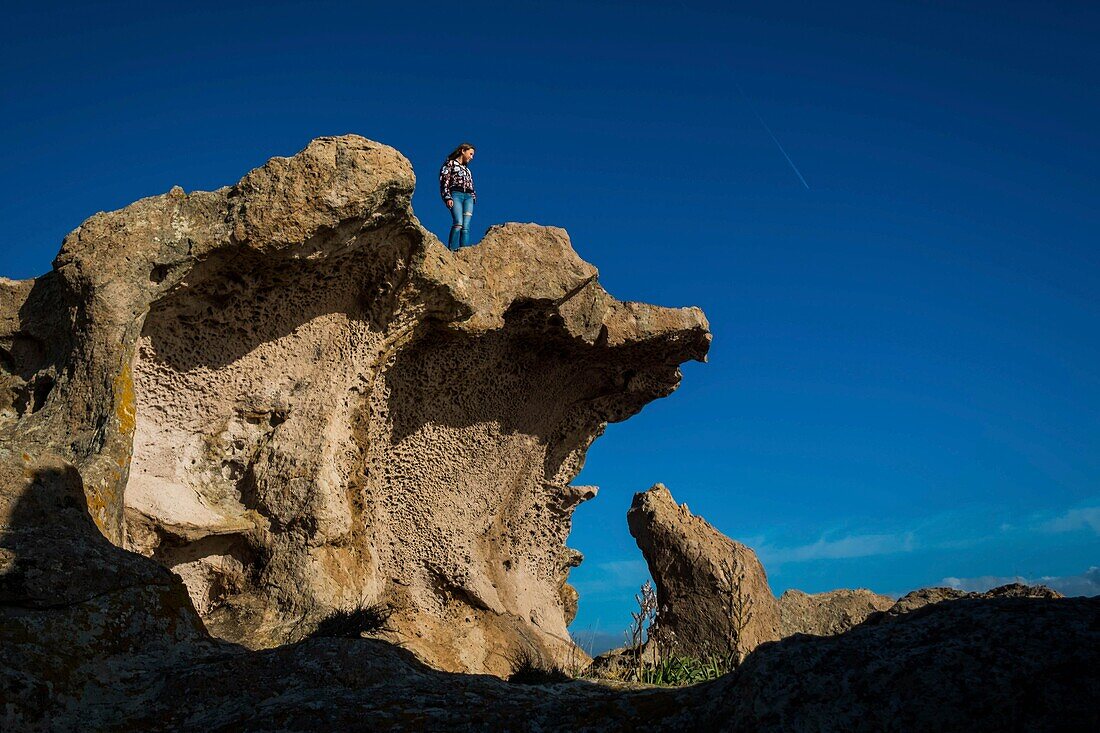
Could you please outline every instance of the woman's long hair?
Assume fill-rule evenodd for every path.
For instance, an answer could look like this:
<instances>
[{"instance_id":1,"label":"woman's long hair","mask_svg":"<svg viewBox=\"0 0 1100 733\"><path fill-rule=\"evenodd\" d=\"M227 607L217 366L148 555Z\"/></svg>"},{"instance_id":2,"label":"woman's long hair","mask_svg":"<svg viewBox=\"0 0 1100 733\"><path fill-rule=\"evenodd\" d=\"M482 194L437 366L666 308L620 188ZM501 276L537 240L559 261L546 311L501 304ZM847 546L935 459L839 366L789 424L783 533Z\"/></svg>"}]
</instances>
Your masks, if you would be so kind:
<instances>
[{"instance_id":1,"label":"woman's long hair","mask_svg":"<svg viewBox=\"0 0 1100 733\"><path fill-rule=\"evenodd\" d=\"M461 144L447 156L446 162L452 161L458 158L465 150L475 149L475 146L465 142Z\"/></svg>"}]
</instances>

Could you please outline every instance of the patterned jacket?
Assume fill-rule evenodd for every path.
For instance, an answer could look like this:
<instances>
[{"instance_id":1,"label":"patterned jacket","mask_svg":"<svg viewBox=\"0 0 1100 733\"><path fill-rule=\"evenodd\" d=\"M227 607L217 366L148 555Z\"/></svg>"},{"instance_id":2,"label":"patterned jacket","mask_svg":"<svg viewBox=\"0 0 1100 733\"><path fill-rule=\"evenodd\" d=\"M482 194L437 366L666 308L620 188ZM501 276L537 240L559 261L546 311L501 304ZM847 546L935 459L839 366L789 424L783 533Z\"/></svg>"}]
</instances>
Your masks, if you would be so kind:
<instances>
[{"instance_id":1,"label":"patterned jacket","mask_svg":"<svg viewBox=\"0 0 1100 733\"><path fill-rule=\"evenodd\" d=\"M451 191L459 191L472 194L474 200L476 203L476 194L470 169L456 160L449 160L441 167L439 175L441 197L444 201L451 200Z\"/></svg>"}]
</instances>

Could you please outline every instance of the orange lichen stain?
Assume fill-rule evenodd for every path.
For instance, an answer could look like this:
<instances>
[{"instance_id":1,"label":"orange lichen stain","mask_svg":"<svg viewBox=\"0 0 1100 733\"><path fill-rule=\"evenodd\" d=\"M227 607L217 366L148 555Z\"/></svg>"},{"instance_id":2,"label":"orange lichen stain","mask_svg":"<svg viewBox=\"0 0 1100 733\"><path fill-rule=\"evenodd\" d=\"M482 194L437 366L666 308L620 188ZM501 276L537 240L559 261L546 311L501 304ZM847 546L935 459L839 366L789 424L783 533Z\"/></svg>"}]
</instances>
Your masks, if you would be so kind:
<instances>
[{"instance_id":1,"label":"orange lichen stain","mask_svg":"<svg viewBox=\"0 0 1100 733\"><path fill-rule=\"evenodd\" d=\"M106 510L108 502L105 496L108 492L105 486L103 490L86 492L89 512L98 525L103 529L102 520Z\"/></svg>"},{"instance_id":2,"label":"orange lichen stain","mask_svg":"<svg viewBox=\"0 0 1100 733\"><path fill-rule=\"evenodd\" d=\"M36 472L32 466L33 458L27 453L23 452L21 456L25 464L26 464L23 469L23 474L24 478L30 480L35 478Z\"/></svg>"},{"instance_id":3,"label":"orange lichen stain","mask_svg":"<svg viewBox=\"0 0 1100 733\"><path fill-rule=\"evenodd\" d=\"M136 423L135 417L136 413L136 402L131 365L127 362L113 382L116 404L116 416L118 420L120 432L129 438L133 435Z\"/></svg>"},{"instance_id":4,"label":"orange lichen stain","mask_svg":"<svg viewBox=\"0 0 1100 733\"><path fill-rule=\"evenodd\" d=\"M98 490L92 489L85 492L88 505L89 513L100 531L109 539L115 542L116 535L121 535L120 529L116 524L114 508L118 503L119 499L116 486L109 482L104 481Z\"/></svg>"}]
</instances>

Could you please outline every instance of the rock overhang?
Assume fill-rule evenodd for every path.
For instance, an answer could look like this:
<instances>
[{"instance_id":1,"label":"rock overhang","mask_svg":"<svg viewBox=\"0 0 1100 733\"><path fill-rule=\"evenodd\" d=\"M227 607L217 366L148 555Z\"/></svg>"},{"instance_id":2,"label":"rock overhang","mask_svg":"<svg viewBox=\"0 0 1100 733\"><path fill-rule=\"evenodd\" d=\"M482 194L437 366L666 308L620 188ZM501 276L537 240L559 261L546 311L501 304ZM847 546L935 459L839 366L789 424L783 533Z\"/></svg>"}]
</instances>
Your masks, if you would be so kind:
<instances>
[{"instance_id":1,"label":"rock overhang","mask_svg":"<svg viewBox=\"0 0 1100 733\"><path fill-rule=\"evenodd\" d=\"M566 629L571 603L566 574L578 559L565 548L572 509L586 496L570 487L589 445L607 422L621 420L676 388L683 360L704 360L711 336L702 312L617 301L599 286L597 270L577 256L564 229L527 224L493 226L478 245L453 254L418 223L411 209L412 167L397 151L357 136L318 138L293 158L274 158L231 187L187 194L180 188L89 219L65 239L52 276L60 285L73 344L54 375L59 390L36 420L56 426L56 448L80 471L94 519L108 538L154 558L181 575L208 627L218 635L256 647L298 639L325 613L383 599L395 607L401 640L440 667L500 673L509 651L523 646L553 660L577 656Z\"/></svg>"}]
</instances>

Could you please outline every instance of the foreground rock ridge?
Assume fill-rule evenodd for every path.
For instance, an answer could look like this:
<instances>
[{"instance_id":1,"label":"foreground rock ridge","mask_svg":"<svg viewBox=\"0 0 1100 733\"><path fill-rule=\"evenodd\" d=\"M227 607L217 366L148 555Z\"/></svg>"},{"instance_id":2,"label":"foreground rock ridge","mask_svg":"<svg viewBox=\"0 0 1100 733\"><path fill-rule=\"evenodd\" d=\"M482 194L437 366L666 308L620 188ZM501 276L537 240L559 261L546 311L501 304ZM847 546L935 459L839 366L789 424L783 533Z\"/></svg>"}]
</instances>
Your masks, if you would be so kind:
<instances>
[{"instance_id":1,"label":"foreground rock ridge","mask_svg":"<svg viewBox=\"0 0 1100 733\"><path fill-rule=\"evenodd\" d=\"M7 531L21 531L12 515L48 471L82 487L93 522L108 540L152 558L183 578L191 602L213 635L258 649L301 639L332 613L382 603L392 611L385 633L438 668L504 674L520 652L562 663L583 657L566 632L577 600L565 577L581 556L565 546L573 510L596 489L571 485L588 447L608 422L623 420L678 386L681 361L704 358L711 338L702 311L617 302L599 286L596 269L576 256L563 229L526 224L494 226L478 246L453 254L419 224L410 207L414 171L398 151L357 136L319 138L292 158L274 158L229 188L186 194L180 188L89 219L67 237L50 274L32 281L2 283L0 344L4 347L2 417Z\"/></svg>"}]
</instances>

